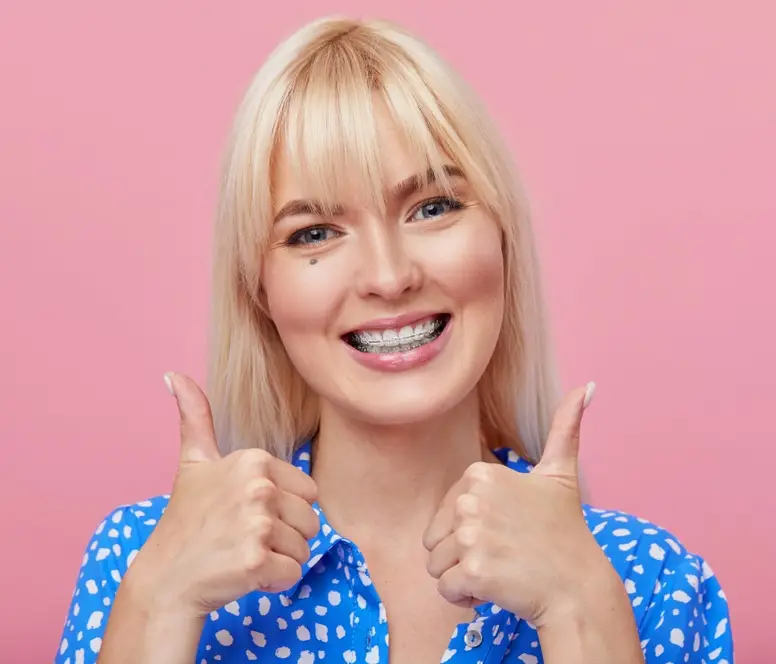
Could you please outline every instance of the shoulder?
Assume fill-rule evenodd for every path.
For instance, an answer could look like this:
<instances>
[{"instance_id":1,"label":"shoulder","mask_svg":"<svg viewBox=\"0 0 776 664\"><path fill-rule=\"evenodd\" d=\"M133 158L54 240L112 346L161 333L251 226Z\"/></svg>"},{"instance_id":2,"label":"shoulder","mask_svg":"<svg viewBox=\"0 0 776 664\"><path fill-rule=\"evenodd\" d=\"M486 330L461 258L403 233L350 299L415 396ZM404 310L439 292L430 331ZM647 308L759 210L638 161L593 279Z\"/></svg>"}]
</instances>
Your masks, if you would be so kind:
<instances>
[{"instance_id":1,"label":"shoulder","mask_svg":"<svg viewBox=\"0 0 776 664\"><path fill-rule=\"evenodd\" d=\"M646 519L617 510L608 510L583 504L583 512L590 531L615 568L627 582L629 592L636 589L648 590L643 580L666 579L681 570L698 578L688 581L693 584L714 573L701 555L692 552L670 531Z\"/></svg>"},{"instance_id":2,"label":"shoulder","mask_svg":"<svg viewBox=\"0 0 776 664\"><path fill-rule=\"evenodd\" d=\"M121 580L137 554L152 532L168 503L169 496L161 495L134 503L121 505L110 510L92 532L84 551L62 636L55 660L56 664L65 664L73 661L91 664L95 661L100 648L109 613Z\"/></svg>"},{"instance_id":3,"label":"shoulder","mask_svg":"<svg viewBox=\"0 0 776 664\"><path fill-rule=\"evenodd\" d=\"M621 578L631 601L645 654L657 657L670 653L681 655L701 652L715 659L723 654L722 661L732 657L732 639L727 599L720 582L704 556L690 550L672 532L643 518L615 510L609 510L583 505L584 515L591 532Z\"/></svg>"},{"instance_id":4,"label":"shoulder","mask_svg":"<svg viewBox=\"0 0 776 664\"><path fill-rule=\"evenodd\" d=\"M113 567L119 570L126 570L139 550L146 542L164 511L169 501L169 495L160 495L133 503L122 504L110 510L93 530L83 557L82 570L93 570L98 566L103 573L107 567Z\"/></svg>"},{"instance_id":5,"label":"shoulder","mask_svg":"<svg viewBox=\"0 0 776 664\"><path fill-rule=\"evenodd\" d=\"M131 536L132 529L134 529L134 536L142 539L150 535L167 506L170 498L169 494L163 494L132 503L121 504L110 510L97 527L94 534L98 536L104 534L111 538L117 537L117 531L127 538Z\"/></svg>"},{"instance_id":6,"label":"shoulder","mask_svg":"<svg viewBox=\"0 0 776 664\"><path fill-rule=\"evenodd\" d=\"M666 561L687 555L688 551L671 532L646 519L617 510L604 509L590 505L583 505L583 513L592 533L605 551L615 558L630 562L634 561L633 555L646 555L646 559L640 562L658 566L663 565Z\"/></svg>"}]
</instances>

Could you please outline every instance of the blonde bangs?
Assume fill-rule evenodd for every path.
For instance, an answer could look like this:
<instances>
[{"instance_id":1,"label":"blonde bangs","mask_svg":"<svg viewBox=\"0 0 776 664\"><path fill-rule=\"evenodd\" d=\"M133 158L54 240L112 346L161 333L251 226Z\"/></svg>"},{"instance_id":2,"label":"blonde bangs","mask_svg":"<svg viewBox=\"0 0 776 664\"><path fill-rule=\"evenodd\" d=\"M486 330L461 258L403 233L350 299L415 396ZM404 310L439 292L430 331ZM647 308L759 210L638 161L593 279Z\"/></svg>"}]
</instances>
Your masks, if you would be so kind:
<instances>
[{"instance_id":1,"label":"blonde bangs","mask_svg":"<svg viewBox=\"0 0 776 664\"><path fill-rule=\"evenodd\" d=\"M306 197L318 201L328 213L341 204L367 205L384 211L386 183L378 143L377 104L383 103L391 115L404 146L418 167L417 174L452 190L444 164L454 163L469 177L478 193L493 201L493 190L457 131L448 119L450 113L435 96L416 65L390 42L364 38L362 32L355 29L337 39L315 47L293 68L288 91L278 115L271 160L274 165L282 152Z\"/></svg>"},{"instance_id":2,"label":"blonde bangs","mask_svg":"<svg viewBox=\"0 0 776 664\"><path fill-rule=\"evenodd\" d=\"M377 135L371 91L370 67L363 54L341 39L316 49L305 58L292 78L292 85L279 116L278 128L273 154L273 164L281 150L305 195L328 208L358 199L374 202L375 192L379 191L381 179L378 158Z\"/></svg>"}]
</instances>

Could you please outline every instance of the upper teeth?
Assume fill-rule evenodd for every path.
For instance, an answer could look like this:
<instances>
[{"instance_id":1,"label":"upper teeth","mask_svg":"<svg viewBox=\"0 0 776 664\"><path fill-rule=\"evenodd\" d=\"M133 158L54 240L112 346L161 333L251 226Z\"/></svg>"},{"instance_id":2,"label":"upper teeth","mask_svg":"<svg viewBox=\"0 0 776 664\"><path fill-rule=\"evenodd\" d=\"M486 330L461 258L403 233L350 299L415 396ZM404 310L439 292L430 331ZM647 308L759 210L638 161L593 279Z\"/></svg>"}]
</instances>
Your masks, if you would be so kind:
<instances>
[{"instance_id":1,"label":"upper teeth","mask_svg":"<svg viewBox=\"0 0 776 664\"><path fill-rule=\"evenodd\" d=\"M417 324L413 326L408 325L398 329L372 330L361 330L355 333L359 340L365 343L384 344L406 343L422 337L434 331L439 323L436 319L428 319L428 320Z\"/></svg>"}]
</instances>

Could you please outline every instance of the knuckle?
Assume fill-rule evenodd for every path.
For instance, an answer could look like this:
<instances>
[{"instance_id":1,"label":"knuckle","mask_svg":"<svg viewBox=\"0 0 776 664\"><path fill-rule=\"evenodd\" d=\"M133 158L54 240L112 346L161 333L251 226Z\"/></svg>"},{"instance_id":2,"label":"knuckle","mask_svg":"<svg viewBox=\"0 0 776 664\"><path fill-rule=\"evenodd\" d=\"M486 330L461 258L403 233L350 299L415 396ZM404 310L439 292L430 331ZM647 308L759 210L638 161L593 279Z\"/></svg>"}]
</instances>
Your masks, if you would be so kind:
<instances>
[{"instance_id":1,"label":"knuckle","mask_svg":"<svg viewBox=\"0 0 776 664\"><path fill-rule=\"evenodd\" d=\"M192 420L199 421L210 419L212 416L210 405L207 399L194 399L188 406L187 413Z\"/></svg>"},{"instance_id":2,"label":"knuckle","mask_svg":"<svg viewBox=\"0 0 776 664\"><path fill-rule=\"evenodd\" d=\"M255 514L248 517L248 529L251 539L256 542L263 545L270 539L274 526L274 520L269 516L261 514Z\"/></svg>"},{"instance_id":3,"label":"knuckle","mask_svg":"<svg viewBox=\"0 0 776 664\"><path fill-rule=\"evenodd\" d=\"M272 501L276 498L278 491L277 486L270 480L264 477L260 477L249 481L245 486L246 497L249 503L267 503Z\"/></svg>"},{"instance_id":4,"label":"knuckle","mask_svg":"<svg viewBox=\"0 0 776 664\"><path fill-rule=\"evenodd\" d=\"M482 573L482 566L481 559L478 555L470 554L465 557L461 562L462 571L468 581L473 581L479 579Z\"/></svg>"},{"instance_id":5,"label":"knuckle","mask_svg":"<svg viewBox=\"0 0 776 664\"><path fill-rule=\"evenodd\" d=\"M258 574L262 569L266 562L269 552L265 547L255 544L253 544L246 547L244 554L244 567L247 573L252 576Z\"/></svg>"},{"instance_id":6,"label":"knuckle","mask_svg":"<svg viewBox=\"0 0 776 664\"><path fill-rule=\"evenodd\" d=\"M270 462L272 457L269 453L264 450L256 448L242 449L238 453L238 465L251 476L264 476L268 475Z\"/></svg>"},{"instance_id":7,"label":"knuckle","mask_svg":"<svg viewBox=\"0 0 776 664\"><path fill-rule=\"evenodd\" d=\"M459 528L455 531L455 540L459 547L469 550L475 547L479 541L480 535L480 530L478 526L474 525L466 525Z\"/></svg>"},{"instance_id":8,"label":"knuckle","mask_svg":"<svg viewBox=\"0 0 776 664\"><path fill-rule=\"evenodd\" d=\"M212 429L212 416L209 407L206 403L203 407L196 405L189 408L187 412L180 417L179 426L180 435L185 438L196 433Z\"/></svg>"},{"instance_id":9,"label":"knuckle","mask_svg":"<svg viewBox=\"0 0 776 664\"><path fill-rule=\"evenodd\" d=\"M463 574L465 578L467 587L474 593L478 595L487 594L489 587L493 585L490 581L489 576L489 568L485 556L477 552L470 552L461 562Z\"/></svg>"},{"instance_id":10,"label":"knuckle","mask_svg":"<svg viewBox=\"0 0 776 664\"><path fill-rule=\"evenodd\" d=\"M492 470L491 465L487 462L479 461L470 465L466 470L464 474L469 481L473 485L490 482L492 475Z\"/></svg>"},{"instance_id":11,"label":"knuckle","mask_svg":"<svg viewBox=\"0 0 776 664\"><path fill-rule=\"evenodd\" d=\"M464 493L456 498L454 508L456 517L460 519L466 519L472 517L476 517L480 512L481 502L477 496L469 493Z\"/></svg>"}]
</instances>

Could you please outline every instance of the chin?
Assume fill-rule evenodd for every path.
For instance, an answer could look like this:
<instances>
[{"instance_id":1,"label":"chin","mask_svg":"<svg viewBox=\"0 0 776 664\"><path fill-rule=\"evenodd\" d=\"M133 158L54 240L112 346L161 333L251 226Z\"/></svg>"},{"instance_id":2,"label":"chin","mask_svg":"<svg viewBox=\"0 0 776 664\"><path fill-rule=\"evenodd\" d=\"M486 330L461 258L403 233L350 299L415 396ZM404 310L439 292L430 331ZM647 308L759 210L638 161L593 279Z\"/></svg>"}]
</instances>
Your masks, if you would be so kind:
<instances>
[{"instance_id":1,"label":"chin","mask_svg":"<svg viewBox=\"0 0 776 664\"><path fill-rule=\"evenodd\" d=\"M340 411L355 419L375 425L394 426L418 424L444 416L462 405L475 390L480 376L474 372L470 375L445 376L430 372L424 376L394 376L392 381L377 381L371 382L353 381L330 402Z\"/></svg>"},{"instance_id":2,"label":"chin","mask_svg":"<svg viewBox=\"0 0 776 664\"><path fill-rule=\"evenodd\" d=\"M403 426L419 424L434 420L447 414L461 404L467 395L450 394L444 395L436 394L432 399L427 395L421 400L406 395L402 398L398 395L386 399L374 398L371 394L369 399L359 398L340 405L354 418L378 426Z\"/></svg>"}]
</instances>

